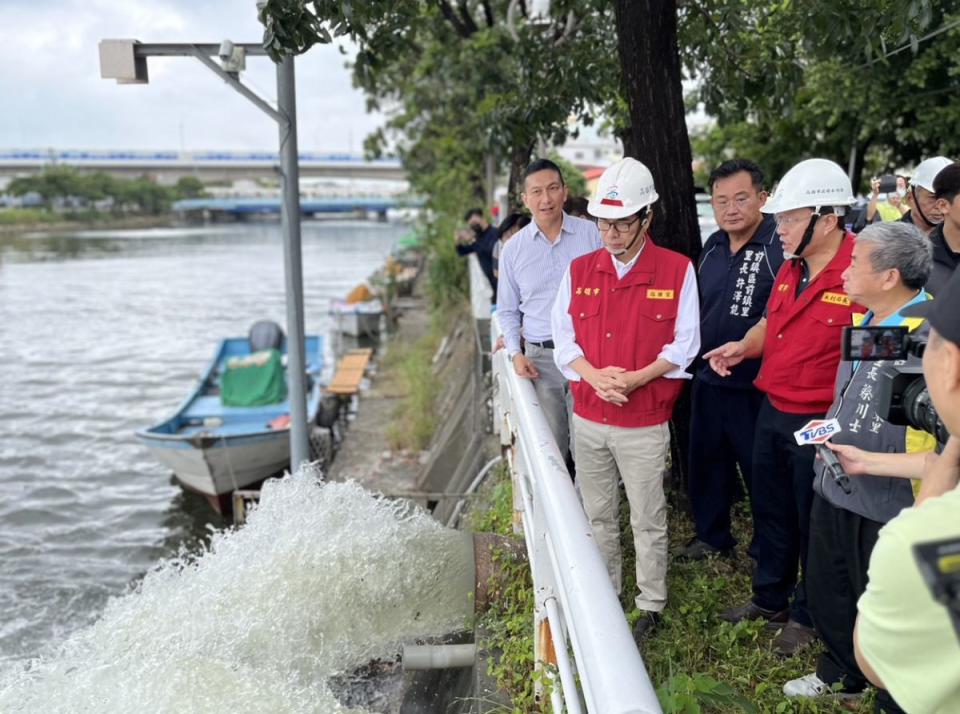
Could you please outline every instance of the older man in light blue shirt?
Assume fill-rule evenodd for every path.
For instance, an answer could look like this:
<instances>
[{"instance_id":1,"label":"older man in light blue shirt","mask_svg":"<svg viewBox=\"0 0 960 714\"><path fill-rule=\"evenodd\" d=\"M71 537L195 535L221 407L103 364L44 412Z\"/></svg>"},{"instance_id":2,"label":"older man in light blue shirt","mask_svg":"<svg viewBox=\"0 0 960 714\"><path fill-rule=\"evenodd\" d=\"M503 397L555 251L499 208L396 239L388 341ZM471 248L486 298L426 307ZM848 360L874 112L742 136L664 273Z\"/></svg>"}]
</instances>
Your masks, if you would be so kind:
<instances>
[{"instance_id":1,"label":"older man in light blue shirt","mask_svg":"<svg viewBox=\"0 0 960 714\"><path fill-rule=\"evenodd\" d=\"M599 232L593 222L566 215L562 209L568 193L559 166L546 159L538 159L529 165L525 173L522 200L534 219L502 248L500 257L497 314L504 335L505 347L518 375L532 379L541 406L562 454L566 458L571 442L572 399L568 383L554 363L550 315L563 275L573 259L601 248ZM525 351L521 351L521 327L525 343Z\"/></svg>"}]
</instances>

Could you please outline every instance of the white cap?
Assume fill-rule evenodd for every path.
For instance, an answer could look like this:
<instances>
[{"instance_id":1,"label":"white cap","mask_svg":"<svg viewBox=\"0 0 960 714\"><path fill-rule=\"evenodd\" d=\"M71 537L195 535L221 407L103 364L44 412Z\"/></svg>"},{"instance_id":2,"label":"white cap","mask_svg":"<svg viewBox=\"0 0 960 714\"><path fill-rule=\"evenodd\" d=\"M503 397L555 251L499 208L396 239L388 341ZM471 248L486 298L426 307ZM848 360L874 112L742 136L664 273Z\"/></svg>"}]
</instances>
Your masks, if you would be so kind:
<instances>
[{"instance_id":1,"label":"white cap","mask_svg":"<svg viewBox=\"0 0 960 714\"><path fill-rule=\"evenodd\" d=\"M950 159L940 156L926 159L918 165L910 182L910 187L921 187L931 192L934 192L933 183L938 173L947 166L953 163Z\"/></svg>"},{"instance_id":2,"label":"white cap","mask_svg":"<svg viewBox=\"0 0 960 714\"><path fill-rule=\"evenodd\" d=\"M809 159L800 162L791 168L780 181L775 192L766 202L761 212L775 214L806 207L847 207L856 203L849 177L838 164L825 159Z\"/></svg>"},{"instance_id":3,"label":"white cap","mask_svg":"<svg viewBox=\"0 0 960 714\"><path fill-rule=\"evenodd\" d=\"M656 191L651 171L643 164L635 159L627 157L607 168L599 179L595 193L588 203L588 212L596 218L614 220L632 215L657 201L659 197Z\"/></svg>"}]
</instances>

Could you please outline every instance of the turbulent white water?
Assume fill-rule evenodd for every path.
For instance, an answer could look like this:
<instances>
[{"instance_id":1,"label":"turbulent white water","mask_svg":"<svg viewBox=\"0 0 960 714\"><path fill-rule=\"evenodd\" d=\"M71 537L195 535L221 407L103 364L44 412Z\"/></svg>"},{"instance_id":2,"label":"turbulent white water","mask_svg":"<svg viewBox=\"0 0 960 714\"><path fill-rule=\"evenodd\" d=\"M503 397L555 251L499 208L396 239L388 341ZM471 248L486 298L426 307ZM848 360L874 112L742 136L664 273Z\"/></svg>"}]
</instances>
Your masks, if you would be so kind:
<instances>
[{"instance_id":1,"label":"turbulent white water","mask_svg":"<svg viewBox=\"0 0 960 714\"><path fill-rule=\"evenodd\" d=\"M0 663L48 654L74 632L95 621L110 598L118 595L161 559L206 539L205 522L223 523L202 499L171 484L170 471L157 462L133 433L170 415L195 385L221 338L244 335L255 321L268 318L285 326L286 304L282 238L279 222L257 222L131 231L102 231L27 237L0 234L0 494ZM336 322L327 314L331 300L342 297L383 263L396 241L410 229L403 224L363 221L302 221L305 333L329 335ZM327 364L332 369L334 339L327 339Z\"/></svg>"},{"instance_id":2,"label":"turbulent white water","mask_svg":"<svg viewBox=\"0 0 960 714\"><path fill-rule=\"evenodd\" d=\"M219 713L260 712L274 714L347 712L327 688L327 679L378 658L394 658L400 642L461 629L471 608L472 554L462 533L444 529L426 513L370 495L355 483L317 485L309 471L265 485L260 504L243 528L215 533L208 551L159 564L130 594L111 600L98 622L70 637L55 656L8 668L0 676L0 712L70 713Z\"/></svg>"}]
</instances>

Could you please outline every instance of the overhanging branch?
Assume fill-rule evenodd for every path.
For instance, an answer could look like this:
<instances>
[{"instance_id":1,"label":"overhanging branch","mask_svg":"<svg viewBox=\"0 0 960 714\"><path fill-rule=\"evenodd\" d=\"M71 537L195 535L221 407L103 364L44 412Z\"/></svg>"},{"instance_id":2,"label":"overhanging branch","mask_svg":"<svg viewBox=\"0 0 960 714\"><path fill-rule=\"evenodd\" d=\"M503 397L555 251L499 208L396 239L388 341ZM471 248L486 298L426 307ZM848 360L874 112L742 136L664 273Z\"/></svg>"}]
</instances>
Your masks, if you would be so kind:
<instances>
[{"instance_id":1,"label":"overhanging branch","mask_svg":"<svg viewBox=\"0 0 960 714\"><path fill-rule=\"evenodd\" d=\"M457 34L464 38L469 38L471 33L463 24L450 4L447 0L437 0L437 5L444 17L452 26Z\"/></svg>"},{"instance_id":2,"label":"overhanging branch","mask_svg":"<svg viewBox=\"0 0 960 714\"><path fill-rule=\"evenodd\" d=\"M489 28L493 28L495 24L495 19L493 11L491 6L489 0L482 0L482 5L487 25Z\"/></svg>"},{"instance_id":3,"label":"overhanging branch","mask_svg":"<svg viewBox=\"0 0 960 714\"><path fill-rule=\"evenodd\" d=\"M479 30L471 14L467 5L467 0L458 0L458 4L461 20L463 25L471 35Z\"/></svg>"}]
</instances>

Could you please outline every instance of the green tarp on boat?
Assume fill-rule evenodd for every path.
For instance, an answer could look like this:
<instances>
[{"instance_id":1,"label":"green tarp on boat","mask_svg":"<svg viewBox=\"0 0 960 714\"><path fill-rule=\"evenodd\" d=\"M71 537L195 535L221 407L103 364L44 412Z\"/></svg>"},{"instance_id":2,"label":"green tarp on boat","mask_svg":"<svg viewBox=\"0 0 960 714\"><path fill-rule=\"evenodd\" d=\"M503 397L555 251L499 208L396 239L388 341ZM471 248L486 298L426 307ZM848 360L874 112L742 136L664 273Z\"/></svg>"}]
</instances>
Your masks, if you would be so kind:
<instances>
[{"instance_id":1,"label":"green tarp on boat","mask_svg":"<svg viewBox=\"0 0 960 714\"><path fill-rule=\"evenodd\" d=\"M235 357L229 360L221 379L221 401L224 406L239 407L251 407L269 405L284 401L287 394L284 370L280 352L274 349L260 351L246 357Z\"/></svg>"}]
</instances>

